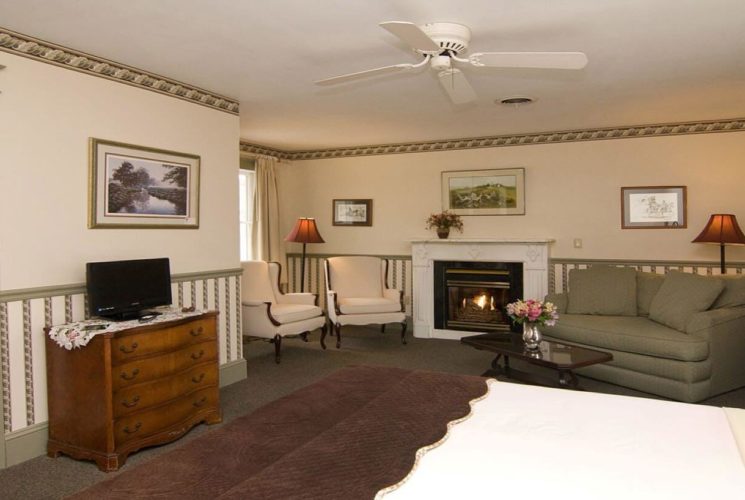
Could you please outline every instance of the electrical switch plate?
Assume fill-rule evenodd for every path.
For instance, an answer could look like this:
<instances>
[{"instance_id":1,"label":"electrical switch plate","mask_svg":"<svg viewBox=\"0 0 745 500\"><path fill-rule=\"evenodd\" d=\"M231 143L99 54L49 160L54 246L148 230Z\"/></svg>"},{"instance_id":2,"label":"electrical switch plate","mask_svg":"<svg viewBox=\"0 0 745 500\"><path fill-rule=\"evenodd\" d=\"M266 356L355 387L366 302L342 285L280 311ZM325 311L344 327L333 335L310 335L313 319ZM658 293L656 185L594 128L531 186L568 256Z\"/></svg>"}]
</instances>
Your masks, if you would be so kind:
<instances>
[{"instance_id":1,"label":"electrical switch plate","mask_svg":"<svg viewBox=\"0 0 745 500\"><path fill-rule=\"evenodd\" d=\"M580 238L575 238L573 241L573 246L578 249L582 248L583 244L582 239Z\"/></svg>"}]
</instances>

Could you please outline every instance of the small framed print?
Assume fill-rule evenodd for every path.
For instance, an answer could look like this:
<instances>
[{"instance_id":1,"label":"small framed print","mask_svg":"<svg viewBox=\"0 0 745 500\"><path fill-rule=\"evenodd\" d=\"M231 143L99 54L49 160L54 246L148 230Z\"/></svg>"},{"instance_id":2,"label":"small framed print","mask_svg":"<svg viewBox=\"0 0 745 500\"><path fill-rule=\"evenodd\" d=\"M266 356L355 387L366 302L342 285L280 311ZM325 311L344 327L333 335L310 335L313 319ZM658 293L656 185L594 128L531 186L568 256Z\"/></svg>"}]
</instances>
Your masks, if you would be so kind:
<instances>
[{"instance_id":1,"label":"small framed print","mask_svg":"<svg viewBox=\"0 0 745 500\"><path fill-rule=\"evenodd\" d=\"M332 203L333 217L333 226L372 226L372 199L334 199Z\"/></svg>"},{"instance_id":2,"label":"small framed print","mask_svg":"<svg viewBox=\"0 0 745 500\"><path fill-rule=\"evenodd\" d=\"M687 227L686 198L686 186L643 186L639 187L621 187L622 229L682 229Z\"/></svg>"}]
</instances>

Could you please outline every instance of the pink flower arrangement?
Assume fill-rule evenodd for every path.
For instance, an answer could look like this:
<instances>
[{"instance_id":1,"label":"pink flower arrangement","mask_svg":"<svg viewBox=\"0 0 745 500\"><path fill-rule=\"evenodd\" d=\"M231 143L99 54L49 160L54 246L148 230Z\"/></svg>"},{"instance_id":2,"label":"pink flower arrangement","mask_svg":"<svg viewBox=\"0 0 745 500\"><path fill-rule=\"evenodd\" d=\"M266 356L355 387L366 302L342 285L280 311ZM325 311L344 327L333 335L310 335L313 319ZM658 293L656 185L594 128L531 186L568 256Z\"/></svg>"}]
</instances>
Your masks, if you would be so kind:
<instances>
[{"instance_id":1,"label":"pink flower arrangement","mask_svg":"<svg viewBox=\"0 0 745 500\"><path fill-rule=\"evenodd\" d=\"M507 315L517 324L530 323L536 323L540 325L554 326L559 317L558 313L554 304L550 302L543 302L530 299L526 301L519 300L506 306Z\"/></svg>"}]
</instances>

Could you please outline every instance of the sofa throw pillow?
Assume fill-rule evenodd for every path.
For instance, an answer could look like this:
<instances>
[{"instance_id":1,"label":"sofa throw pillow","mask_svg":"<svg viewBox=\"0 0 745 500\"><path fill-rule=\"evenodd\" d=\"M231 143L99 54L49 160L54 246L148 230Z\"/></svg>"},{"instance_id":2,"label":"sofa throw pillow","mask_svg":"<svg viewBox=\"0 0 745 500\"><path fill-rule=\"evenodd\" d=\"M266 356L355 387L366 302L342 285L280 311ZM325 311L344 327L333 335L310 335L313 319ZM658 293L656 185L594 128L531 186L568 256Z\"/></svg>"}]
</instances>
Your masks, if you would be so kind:
<instances>
[{"instance_id":1,"label":"sofa throw pillow","mask_svg":"<svg viewBox=\"0 0 745 500\"><path fill-rule=\"evenodd\" d=\"M722 279L726 287L711 307L713 309L727 307L733 307L745 305L745 275L724 275L713 279Z\"/></svg>"},{"instance_id":2,"label":"sofa throw pillow","mask_svg":"<svg viewBox=\"0 0 745 500\"><path fill-rule=\"evenodd\" d=\"M569 285L567 313L574 314L636 316L637 312L636 285L637 287L636 272L632 267L594 266L587 269L574 269L569 271Z\"/></svg>"},{"instance_id":3,"label":"sofa throw pillow","mask_svg":"<svg viewBox=\"0 0 745 500\"><path fill-rule=\"evenodd\" d=\"M724 282L720 279L713 279L690 273L671 271L666 275L662 285L652 301L649 313L649 318L654 321L665 325L680 331L684 331L688 320L695 314L706 310L713 304L724 288Z\"/></svg>"},{"instance_id":4,"label":"sofa throw pillow","mask_svg":"<svg viewBox=\"0 0 745 500\"><path fill-rule=\"evenodd\" d=\"M659 290L665 278L665 275L656 273L639 271L636 276L637 278L637 315L642 316L648 316L652 300Z\"/></svg>"}]
</instances>

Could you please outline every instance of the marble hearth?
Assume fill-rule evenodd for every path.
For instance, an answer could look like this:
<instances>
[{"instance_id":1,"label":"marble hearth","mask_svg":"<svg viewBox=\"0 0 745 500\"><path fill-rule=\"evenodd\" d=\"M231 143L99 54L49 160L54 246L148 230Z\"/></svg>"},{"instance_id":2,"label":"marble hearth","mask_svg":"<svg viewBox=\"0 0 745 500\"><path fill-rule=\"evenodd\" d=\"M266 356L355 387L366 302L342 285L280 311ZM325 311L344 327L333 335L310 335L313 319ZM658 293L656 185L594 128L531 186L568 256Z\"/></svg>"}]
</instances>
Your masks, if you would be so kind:
<instances>
[{"instance_id":1,"label":"marble hearth","mask_svg":"<svg viewBox=\"0 0 745 500\"><path fill-rule=\"evenodd\" d=\"M435 328L434 303L434 261L490 262L501 262L522 263L523 275L523 297L543 300L548 290L549 252L552 239L429 239L412 241L413 285L413 320L415 337L426 338L458 339L484 332L469 332Z\"/></svg>"}]
</instances>

